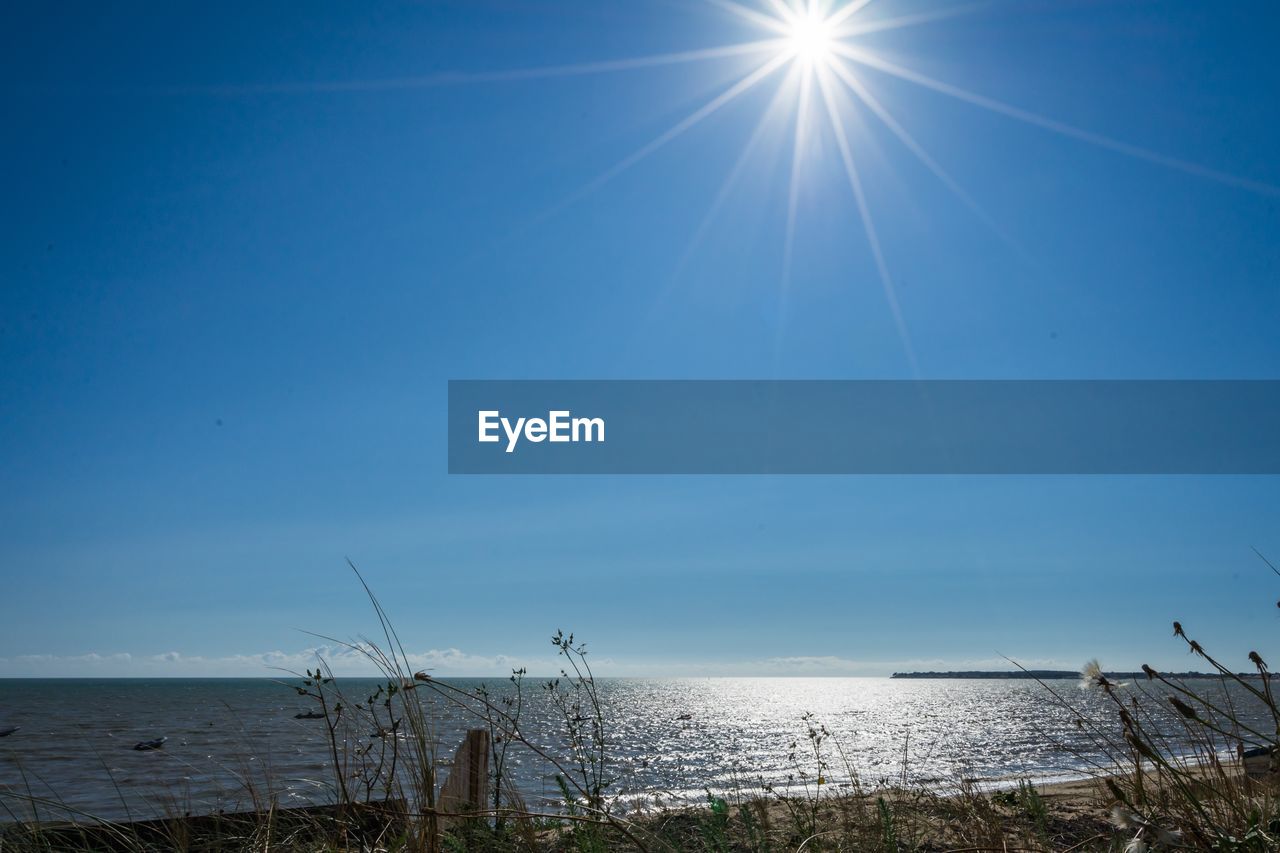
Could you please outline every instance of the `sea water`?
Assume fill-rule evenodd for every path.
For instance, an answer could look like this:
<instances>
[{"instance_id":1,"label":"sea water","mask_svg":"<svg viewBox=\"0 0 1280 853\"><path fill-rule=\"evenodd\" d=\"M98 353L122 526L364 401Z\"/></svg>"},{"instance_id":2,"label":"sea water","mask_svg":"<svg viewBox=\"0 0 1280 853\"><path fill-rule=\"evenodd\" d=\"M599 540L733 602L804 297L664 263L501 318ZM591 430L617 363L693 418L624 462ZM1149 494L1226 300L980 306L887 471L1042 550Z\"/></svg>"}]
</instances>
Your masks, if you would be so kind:
<instances>
[{"instance_id":1,"label":"sea water","mask_svg":"<svg viewBox=\"0 0 1280 853\"><path fill-rule=\"evenodd\" d=\"M1085 690L1068 680L1043 685L1023 680L911 680L880 678L704 678L700 679L598 679L604 717L609 790L625 798L685 802L705 800L706 792L735 792L814 785L819 774L832 791L857 777L863 785L903 782L944 787L970 782L1068 778L1093 771L1105 758L1078 718L1098 720L1114 734L1117 714L1114 702L1099 690ZM42 819L121 819L240 810L273 798L283 806L332 801L336 790L326 720L294 718L317 705L297 692L297 680L243 679L0 679L0 727L19 725L19 731L0 740L0 821L36 816ZM553 757L567 757L564 720L540 679L526 678L523 688L522 735ZM555 765L516 744L509 753L507 775L532 807L555 808L559 793ZM485 723L420 686L414 693L425 698L440 758L451 758L468 729ZM1208 679L1194 685L1220 696L1227 690L1247 717L1262 710L1240 690ZM504 679L455 679L447 682L465 693L485 684L495 698L512 693L513 685ZM352 702L374 693L379 681L341 678L338 684ZM162 749L135 752L134 743L167 736ZM359 747L374 740L367 726L353 732ZM1153 689L1144 682L1119 688L1124 702L1132 691ZM1168 708L1159 691L1142 701ZM810 732L822 734L816 754Z\"/></svg>"}]
</instances>

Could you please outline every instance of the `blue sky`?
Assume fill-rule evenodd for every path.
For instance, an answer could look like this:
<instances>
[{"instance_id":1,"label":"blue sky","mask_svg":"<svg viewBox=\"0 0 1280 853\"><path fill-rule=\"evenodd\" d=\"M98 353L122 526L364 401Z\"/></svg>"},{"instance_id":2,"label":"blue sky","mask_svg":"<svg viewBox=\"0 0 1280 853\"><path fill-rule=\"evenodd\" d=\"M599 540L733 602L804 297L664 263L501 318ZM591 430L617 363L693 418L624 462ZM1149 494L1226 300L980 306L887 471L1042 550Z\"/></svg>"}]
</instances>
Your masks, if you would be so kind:
<instances>
[{"instance_id":1,"label":"blue sky","mask_svg":"<svg viewBox=\"0 0 1280 853\"><path fill-rule=\"evenodd\" d=\"M1280 16L1267 2L934 3L874 0L854 20L964 12L861 36L854 44L886 62L1150 152L1135 157L983 109L863 65L856 77L984 212L980 218L865 107L841 113L915 362L906 353L828 120L818 101L794 171L796 92L785 90L790 64L603 183L596 181L770 58L769 52L593 73L499 74L691 51L768 37L720 4L631 0L595 3L432 2L303 10L291 6L11 8L4 15L1 89L6 111L0 402L0 674L268 674L264 663L302 660L314 630L347 638L377 627L344 559L360 564L414 651L446 672L499 672L514 660L543 664L553 629L577 630L616 673L884 673L895 668L993 665L1003 653L1032 663L1193 666L1168 634L1172 618L1227 657L1272 650L1280 584L1250 548L1280 557L1280 482L1270 477L465 478L445 474L445 393L450 378L1279 378L1280 269L1280 70L1270 58ZM776 110L713 217L707 214L779 87ZM1243 179L1251 187L1194 174L1195 166Z\"/></svg>"}]
</instances>

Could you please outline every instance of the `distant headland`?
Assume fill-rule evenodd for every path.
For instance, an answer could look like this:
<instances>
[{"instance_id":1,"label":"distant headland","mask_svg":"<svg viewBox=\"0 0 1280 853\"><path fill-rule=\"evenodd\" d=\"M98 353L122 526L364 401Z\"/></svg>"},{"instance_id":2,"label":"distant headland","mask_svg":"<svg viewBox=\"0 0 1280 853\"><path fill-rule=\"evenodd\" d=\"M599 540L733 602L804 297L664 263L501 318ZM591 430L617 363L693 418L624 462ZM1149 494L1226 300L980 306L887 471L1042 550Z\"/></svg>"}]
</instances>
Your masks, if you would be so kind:
<instances>
[{"instance_id":1,"label":"distant headland","mask_svg":"<svg viewBox=\"0 0 1280 853\"><path fill-rule=\"evenodd\" d=\"M1038 680L1081 679L1081 672L1072 670L1016 670L1012 671L948 671L894 672L890 677L896 679L985 679ZM1180 680L1193 679L1222 678L1219 673L1189 672L1160 672L1161 677ZM1141 671L1134 672L1104 672L1108 679L1119 681L1124 680L1144 679L1148 677ZM1237 673L1239 678L1260 678L1259 673Z\"/></svg>"}]
</instances>

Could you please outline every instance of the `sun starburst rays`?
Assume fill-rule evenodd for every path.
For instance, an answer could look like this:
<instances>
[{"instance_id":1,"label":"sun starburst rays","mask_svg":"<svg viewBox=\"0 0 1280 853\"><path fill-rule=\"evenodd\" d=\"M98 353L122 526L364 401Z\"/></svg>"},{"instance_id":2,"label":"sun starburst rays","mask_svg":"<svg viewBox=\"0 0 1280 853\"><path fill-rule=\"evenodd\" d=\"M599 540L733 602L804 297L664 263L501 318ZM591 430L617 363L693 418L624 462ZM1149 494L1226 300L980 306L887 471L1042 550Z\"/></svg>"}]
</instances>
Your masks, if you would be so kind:
<instances>
[{"instance_id":1,"label":"sun starburst rays","mask_svg":"<svg viewBox=\"0 0 1280 853\"><path fill-rule=\"evenodd\" d=\"M863 229L896 330L913 373L919 375L918 366L908 329L897 298L893 281L888 268L846 132L843 119L834 99L830 75L821 72L818 76L818 83L836 141L844 170L854 196Z\"/></svg>"},{"instance_id":2,"label":"sun starburst rays","mask_svg":"<svg viewBox=\"0 0 1280 853\"><path fill-rule=\"evenodd\" d=\"M833 12L821 9L811 0L804 5L790 8L775 0L775 6L782 6L782 15L787 27L786 51L789 58L800 66L802 75L796 117L784 241L782 284L779 297L778 337L782 334L791 281L798 203L798 188L803 169L806 137L809 129L809 101L816 83L846 178L853 196L862 230L898 336L913 374L919 375L917 360L857 167L842 115L833 93L834 77L848 84L847 71L836 53L847 23L871 0L853 0Z\"/></svg>"},{"instance_id":3,"label":"sun starburst rays","mask_svg":"<svg viewBox=\"0 0 1280 853\"><path fill-rule=\"evenodd\" d=\"M911 339L867 191L863 150L873 141L870 128L851 129L865 110L916 160L990 230L1022 255L1022 250L894 114L863 76L892 78L969 105L1071 139L1152 164L1260 194L1280 195L1280 187L1226 173L1135 145L985 96L886 59L875 51L870 34L925 25L973 11L984 4L956 4L943 9L896 16L867 16L871 0L706 0L763 37L737 44L611 61L511 72L495 72L493 79L617 72L666 65L743 58L754 54L763 57L711 98L602 172L554 208L551 213L597 190L680 137L788 68L677 264L682 269L739 181L766 130L790 114L790 159L781 247L781 279L778 290L777 349L784 333L801 208L801 183L816 166L806 158L816 133L833 144L856 214L849 226L860 234L911 371L918 373ZM779 109L790 100L791 110Z\"/></svg>"},{"instance_id":4,"label":"sun starburst rays","mask_svg":"<svg viewBox=\"0 0 1280 853\"><path fill-rule=\"evenodd\" d=\"M912 371L918 373L911 339L858 164L858 139L852 138L845 122L864 108L921 164L985 226L1022 255L1021 248L895 116L858 73L863 70L890 76L942 95L1072 139L1154 164L1258 193L1278 194L1279 188L1168 156L993 99L891 62L878 55L863 38L871 34L927 24L973 11L979 4L956 5L942 10L869 19L863 13L872 0L847 0L843 3L826 0L760 0L758 7L735 0L707 0L776 38L777 62L793 66L785 86L793 86L795 102L782 248L782 269L778 301L778 336L782 335L790 292L799 214L800 185L806 170L814 89L825 110L825 133L833 139L845 180L852 196L860 229L895 328ZM717 197L711 216L724 202L724 197L744 166L740 157ZM708 226L708 217L699 226L699 239ZM744 158L761 131L758 126ZM852 97L837 98L838 92Z\"/></svg>"},{"instance_id":5,"label":"sun starburst rays","mask_svg":"<svg viewBox=\"0 0 1280 853\"><path fill-rule=\"evenodd\" d=\"M848 88L860 102L873 112L914 155L986 223L990 221L976 203L851 73L847 42L861 33L919 25L955 12L920 14L863 23L857 16L871 0L851 0L832 9L829 3L816 0L763 0L760 8L732 0L707 0L746 23L773 36L774 57L596 177L571 197L570 201L590 193L678 137L786 65L792 69L774 97L769 109L731 170L681 262L682 267L694 245L700 242L712 219L739 178L772 110L785 90L794 89L795 104L782 252L775 349L779 348L786 321L800 203L800 189L805 173L815 86L825 110L828 132L834 137L844 175L856 205L857 217L892 319L913 373L918 373L914 351L856 161L833 88L838 85Z\"/></svg>"}]
</instances>

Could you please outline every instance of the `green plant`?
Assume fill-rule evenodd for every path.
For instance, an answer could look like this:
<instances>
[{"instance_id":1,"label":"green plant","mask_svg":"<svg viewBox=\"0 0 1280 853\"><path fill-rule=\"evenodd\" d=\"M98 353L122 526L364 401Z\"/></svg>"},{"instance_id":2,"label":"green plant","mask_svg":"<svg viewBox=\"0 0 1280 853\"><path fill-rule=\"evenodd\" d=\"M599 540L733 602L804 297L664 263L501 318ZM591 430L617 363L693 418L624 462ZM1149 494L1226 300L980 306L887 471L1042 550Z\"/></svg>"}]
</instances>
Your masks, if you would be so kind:
<instances>
[{"instance_id":1,"label":"green plant","mask_svg":"<svg viewBox=\"0 0 1280 853\"><path fill-rule=\"evenodd\" d=\"M1113 821L1138 846L1190 846L1212 850L1280 850L1280 805L1275 786L1275 758L1280 752L1280 711L1275 698L1269 666L1255 650L1248 653L1249 672L1236 672L1187 634L1181 622L1174 621L1173 634L1191 654L1211 666L1218 679L1192 681L1163 674L1145 663L1140 667L1145 680L1128 686L1110 678L1094 660L1082 669L1082 686L1103 693L1114 712L1114 722L1092 719L1062 695L1041 683L1062 705L1076 715L1077 725L1112 764L1104 785L1114 800ZM1270 758L1271 769L1256 781L1245 774L1241 759L1250 749Z\"/></svg>"},{"instance_id":2,"label":"green plant","mask_svg":"<svg viewBox=\"0 0 1280 853\"><path fill-rule=\"evenodd\" d=\"M495 702L486 685L481 685L475 689L480 701L480 713L489 732L490 756L491 801L494 812L496 829L501 833L506 820L501 812L507 784L506 771L509 749L517 740L524 703L523 682L527 670L523 667L513 670L509 680L513 687L513 694L500 696ZM500 717L494 712L498 708L503 709Z\"/></svg>"},{"instance_id":3,"label":"green plant","mask_svg":"<svg viewBox=\"0 0 1280 853\"><path fill-rule=\"evenodd\" d=\"M728 835L729 819L729 807L726 800L713 794L707 789L707 814L703 816L700 827L704 849L716 853L726 853L730 848L730 843Z\"/></svg>"},{"instance_id":4,"label":"green plant","mask_svg":"<svg viewBox=\"0 0 1280 853\"><path fill-rule=\"evenodd\" d=\"M898 853L900 848L896 823L893 813L883 796L877 798L877 813L879 817L880 835L880 846L884 853Z\"/></svg>"},{"instance_id":5,"label":"green plant","mask_svg":"<svg viewBox=\"0 0 1280 853\"><path fill-rule=\"evenodd\" d=\"M575 786L590 810L602 813L609 807L606 792L613 781L607 776L607 750L603 709L597 684L587 659L586 643L575 642L574 635L558 631L550 640L567 664L561 671L561 677L545 682L544 687L562 722L568 753L568 765L573 768Z\"/></svg>"},{"instance_id":6,"label":"green plant","mask_svg":"<svg viewBox=\"0 0 1280 853\"><path fill-rule=\"evenodd\" d=\"M1019 780L1017 796L1018 803L1033 825L1041 836L1046 834L1048 827L1048 808L1036 787L1031 780Z\"/></svg>"}]
</instances>

